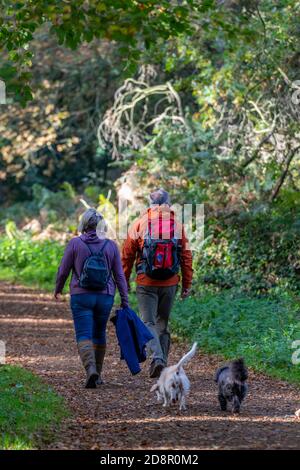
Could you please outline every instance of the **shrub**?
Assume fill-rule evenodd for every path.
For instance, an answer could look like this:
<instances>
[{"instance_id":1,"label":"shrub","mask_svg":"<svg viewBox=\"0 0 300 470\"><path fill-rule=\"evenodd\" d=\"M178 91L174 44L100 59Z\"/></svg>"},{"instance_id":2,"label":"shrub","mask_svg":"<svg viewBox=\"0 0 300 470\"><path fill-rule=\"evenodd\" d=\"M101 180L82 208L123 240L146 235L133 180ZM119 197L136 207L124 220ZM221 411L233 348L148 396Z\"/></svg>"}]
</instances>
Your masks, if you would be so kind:
<instances>
[{"instance_id":1,"label":"shrub","mask_svg":"<svg viewBox=\"0 0 300 470\"><path fill-rule=\"evenodd\" d=\"M20 240L16 239L10 239L3 236L0 240L0 276L3 273L2 277L7 277L36 286L52 290L54 285L57 269L65 247L60 243L51 241L33 242L28 238Z\"/></svg>"}]
</instances>

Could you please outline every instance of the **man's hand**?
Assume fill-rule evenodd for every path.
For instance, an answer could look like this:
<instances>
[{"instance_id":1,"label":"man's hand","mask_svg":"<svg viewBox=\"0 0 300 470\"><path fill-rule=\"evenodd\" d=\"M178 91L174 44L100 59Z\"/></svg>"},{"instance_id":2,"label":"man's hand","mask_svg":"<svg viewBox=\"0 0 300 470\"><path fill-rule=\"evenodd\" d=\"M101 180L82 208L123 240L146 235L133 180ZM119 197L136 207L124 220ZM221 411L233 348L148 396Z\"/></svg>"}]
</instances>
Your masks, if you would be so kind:
<instances>
[{"instance_id":1,"label":"man's hand","mask_svg":"<svg viewBox=\"0 0 300 470\"><path fill-rule=\"evenodd\" d=\"M62 300L61 299L61 293L54 293L54 297L56 301Z\"/></svg>"},{"instance_id":2,"label":"man's hand","mask_svg":"<svg viewBox=\"0 0 300 470\"><path fill-rule=\"evenodd\" d=\"M119 307L119 309L124 309L129 307L129 305L127 304L123 304L121 303Z\"/></svg>"},{"instance_id":3,"label":"man's hand","mask_svg":"<svg viewBox=\"0 0 300 470\"><path fill-rule=\"evenodd\" d=\"M185 288L183 288L181 292L181 298L184 299L185 299L190 296L191 292L191 289Z\"/></svg>"}]
</instances>

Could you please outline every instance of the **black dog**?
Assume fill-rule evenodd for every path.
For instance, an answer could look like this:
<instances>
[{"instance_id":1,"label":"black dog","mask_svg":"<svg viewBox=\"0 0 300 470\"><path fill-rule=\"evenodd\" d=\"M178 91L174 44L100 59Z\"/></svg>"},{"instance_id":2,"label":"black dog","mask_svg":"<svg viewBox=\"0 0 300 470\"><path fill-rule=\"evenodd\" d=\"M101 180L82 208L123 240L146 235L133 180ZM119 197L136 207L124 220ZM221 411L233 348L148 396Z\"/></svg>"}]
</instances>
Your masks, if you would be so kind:
<instances>
[{"instance_id":1,"label":"black dog","mask_svg":"<svg viewBox=\"0 0 300 470\"><path fill-rule=\"evenodd\" d=\"M231 363L218 369L215 379L218 385L218 397L222 411L226 411L228 402L232 404L232 411L235 413L239 413L241 404L245 397L248 389L247 384L245 383L248 378L248 373L243 358L241 358L231 362Z\"/></svg>"}]
</instances>

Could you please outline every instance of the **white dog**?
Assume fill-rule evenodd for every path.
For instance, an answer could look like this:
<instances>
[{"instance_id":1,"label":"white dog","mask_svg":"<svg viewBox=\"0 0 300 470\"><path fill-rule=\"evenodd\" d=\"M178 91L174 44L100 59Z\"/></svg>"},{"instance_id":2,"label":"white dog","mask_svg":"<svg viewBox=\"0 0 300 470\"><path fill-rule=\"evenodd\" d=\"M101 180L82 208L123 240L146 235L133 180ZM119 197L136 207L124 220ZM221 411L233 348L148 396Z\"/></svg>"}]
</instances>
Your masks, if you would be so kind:
<instances>
[{"instance_id":1,"label":"white dog","mask_svg":"<svg viewBox=\"0 0 300 470\"><path fill-rule=\"evenodd\" d=\"M163 406L165 407L173 403L179 402L179 409L186 409L186 397L190 389L190 382L182 366L191 359L195 354L198 343L194 343L192 349L185 355L182 358L176 365L164 368L156 384L151 388L151 392L156 391L158 401L163 400Z\"/></svg>"}]
</instances>

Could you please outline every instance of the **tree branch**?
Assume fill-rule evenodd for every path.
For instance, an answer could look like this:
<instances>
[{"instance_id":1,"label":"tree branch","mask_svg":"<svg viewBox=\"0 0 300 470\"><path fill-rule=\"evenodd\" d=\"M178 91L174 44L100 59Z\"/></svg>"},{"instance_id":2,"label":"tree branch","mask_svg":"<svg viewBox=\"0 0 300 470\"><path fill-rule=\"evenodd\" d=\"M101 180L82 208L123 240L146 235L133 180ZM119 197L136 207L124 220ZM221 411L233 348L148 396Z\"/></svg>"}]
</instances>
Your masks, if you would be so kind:
<instances>
[{"instance_id":1,"label":"tree branch","mask_svg":"<svg viewBox=\"0 0 300 470\"><path fill-rule=\"evenodd\" d=\"M274 129L272 129L268 134L263 137L255 149L250 157L242 164L242 168L243 170L257 158L259 154L261 148L270 138L273 134L274 133Z\"/></svg>"},{"instance_id":2,"label":"tree branch","mask_svg":"<svg viewBox=\"0 0 300 470\"><path fill-rule=\"evenodd\" d=\"M283 171L275 186L275 187L271 195L270 200L272 202L276 199L289 171L290 164L300 148L300 145L299 145L291 151L290 155L287 158L285 162L285 166Z\"/></svg>"}]
</instances>

